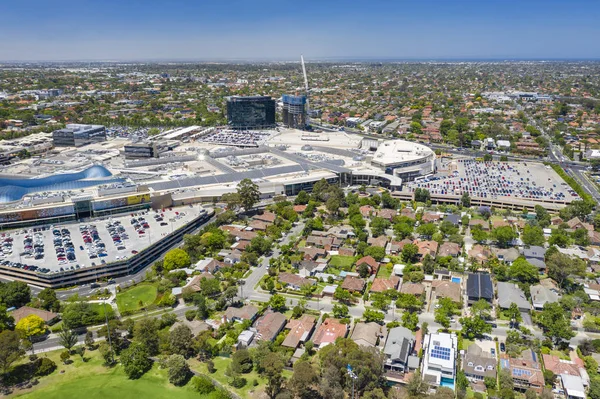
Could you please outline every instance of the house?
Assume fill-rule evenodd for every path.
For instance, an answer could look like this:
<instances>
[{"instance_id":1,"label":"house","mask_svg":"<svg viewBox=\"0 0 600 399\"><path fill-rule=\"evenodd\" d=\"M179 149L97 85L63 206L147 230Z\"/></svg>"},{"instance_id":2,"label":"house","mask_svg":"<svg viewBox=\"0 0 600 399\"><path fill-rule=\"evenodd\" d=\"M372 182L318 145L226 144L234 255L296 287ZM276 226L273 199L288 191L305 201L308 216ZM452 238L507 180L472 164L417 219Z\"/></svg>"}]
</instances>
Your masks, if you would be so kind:
<instances>
[{"instance_id":1,"label":"house","mask_svg":"<svg viewBox=\"0 0 600 399\"><path fill-rule=\"evenodd\" d=\"M351 226L345 225L341 226L334 226L330 228L327 232L328 235L333 236L337 238L346 239L350 238L355 237L354 230Z\"/></svg>"},{"instance_id":2,"label":"house","mask_svg":"<svg viewBox=\"0 0 600 399\"><path fill-rule=\"evenodd\" d=\"M418 253L421 259L422 259L427 255L429 255L434 258L436 256L439 244L435 241L421 241L415 240L414 244L417 245L418 249Z\"/></svg>"},{"instance_id":3,"label":"house","mask_svg":"<svg viewBox=\"0 0 600 399\"><path fill-rule=\"evenodd\" d=\"M351 248L344 247L340 247L338 250L338 254L341 256L355 256L355 249Z\"/></svg>"},{"instance_id":4,"label":"house","mask_svg":"<svg viewBox=\"0 0 600 399\"><path fill-rule=\"evenodd\" d=\"M494 220L492 223L492 228L495 229L502 227L510 227L510 225L507 221L503 220Z\"/></svg>"},{"instance_id":5,"label":"house","mask_svg":"<svg viewBox=\"0 0 600 399\"><path fill-rule=\"evenodd\" d=\"M331 237L322 237L314 235L309 235L306 240L306 245L308 246L312 246L318 248L328 249L331 245L333 242L333 238Z\"/></svg>"},{"instance_id":6,"label":"house","mask_svg":"<svg viewBox=\"0 0 600 399\"><path fill-rule=\"evenodd\" d=\"M451 242L444 242L439 248L438 252L438 256L443 257L451 256L452 257L456 257L460 254L461 250L461 248L459 244Z\"/></svg>"},{"instance_id":7,"label":"house","mask_svg":"<svg viewBox=\"0 0 600 399\"><path fill-rule=\"evenodd\" d=\"M534 286L530 286L530 291L532 303L535 310L541 311L546 303L553 303L558 302L560 296L557 291L540 285L536 285Z\"/></svg>"},{"instance_id":8,"label":"house","mask_svg":"<svg viewBox=\"0 0 600 399\"><path fill-rule=\"evenodd\" d=\"M424 285L415 283L411 283L405 282L407 283L402 283L401 287L400 292L404 294L409 294L421 297L425 291Z\"/></svg>"},{"instance_id":9,"label":"house","mask_svg":"<svg viewBox=\"0 0 600 399\"><path fill-rule=\"evenodd\" d=\"M370 247L371 246L379 247L384 248L386 247L388 241L388 237L386 236L380 236L378 237L369 237L367 241Z\"/></svg>"},{"instance_id":10,"label":"house","mask_svg":"<svg viewBox=\"0 0 600 399\"><path fill-rule=\"evenodd\" d=\"M212 258L207 258L197 262L193 268L201 272L207 272L213 274L217 272L224 266L223 262L218 261Z\"/></svg>"},{"instance_id":11,"label":"house","mask_svg":"<svg viewBox=\"0 0 600 399\"><path fill-rule=\"evenodd\" d=\"M514 303L516 304L521 312L527 312L530 310L531 306L524 293L517 284L510 282L497 282L498 298L498 304L501 309L506 309L510 308L511 304Z\"/></svg>"},{"instance_id":12,"label":"house","mask_svg":"<svg viewBox=\"0 0 600 399\"><path fill-rule=\"evenodd\" d=\"M525 349L519 358L500 358L500 368L509 370L509 371L513 379L515 389L522 391L525 391L530 388L536 391L540 395L545 383L543 374L541 370L537 355L532 349Z\"/></svg>"},{"instance_id":13,"label":"house","mask_svg":"<svg viewBox=\"0 0 600 399\"><path fill-rule=\"evenodd\" d=\"M499 260L511 265L520 255L519 251L516 248L513 247L509 248L505 248L507 249L499 248L494 248L492 251L498 259Z\"/></svg>"},{"instance_id":14,"label":"house","mask_svg":"<svg viewBox=\"0 0 600 399\"><path fill-rule=\"evenodd\" d=\"M324 257L327 255L327 251L321 248L309 247L305 247L297 249L299 252L304 254L304 259L311 260L315 260L319 258Z\"/></svg>"},{"instance_id":15,"label":"house","mask_svg":"<svg viewBox=\"0 0 600 399\"><path fill-rule=\"evenodd\" d=\"M403 216L407 217L414 220L416 219L416 216L414 210L410 208L404 208L400 211L400 215Z\"/></svg>"},{"instance_id":16,"label":"house","mask_svg":"<svg viewBox=\"0 0 600 399\"><path fill-rule=\"evenodd\" d=\"M355 326L350 338L356 343L361 346L370 347L375 347L379 342L381 338L385 337L384 332L386 328L374 322L365 323L363 322L358 322Z\"/></svg>"},{"instance_id":17,"label":"house","mask_svg":"<svg viewBox=\"0 0 600 399\"><path fill-rule=\"evenodd\" d=\"M240 262L241 260L242 253L238 250L232 250L228 255L224 256L224 259L225 263L231 264L235 264Z\"/></svg>"},{"instance_id":18,"label":"house","mask_svg":"<svg viewBox=\"0 0 600 399\"><path fill-rule=\"evenodd\" d=\"M278 276L279 282L293 290L300 290L302 286L307 285L314 285L317 283L313 280L304 278L298 275L285 272L281 272Z\"/></svg>"},{"instance_id":19,"label":"house","mask_svg":"<svg viewBox=\"0 0 600 399\"><path fill-rule=\"evenodd\" d=\"M398 255L402 250L406 244L412 244L412 240L408 239L404 239L400 241L396 241L392 240L386 245L386 255Z\"/></svg>"},{"instance_id":20,"label":"house","mask_svg":"<svg viewBox=\"0 0 600 399\"><path fill-rule=\"evenodd\" d=\"M456 214L449 214L445 216L444 221L448 221L449 222L456 226L457 226L461 224L461 216Z\"/></svg>"},{"instance_id":21,"label":"house","mask_svg":"<svg viewBox=\"0 0 600 399\"><path fill-rule=\"evenodd\" d=\"M408 329L404 327L396 327L391 329L388 334L383 352L385 357L384 364L384 368L386 372L399 373L404 373L417 369L419 365L419 358L413 355L413 351L415 347L415 338L412 332Z\"/></svg>"},{"instance_id":22,"label":"house","mask_svg":"<svg viewBox=\"0 0 600 399\"><path fill-rule=\"evenodd\" d=\"M571 230L584 229L589 231L593 231L594 230L593 225L583 222L577 217L575 217L567 222L568 228Z\"/></svg>"},{"instance_id":23,"label":"house","mask_svg":"<svg viewBox=\"0 0 600 399\"><path fill-rule=\"evenodd\" d=\"M557 226L561 225L563 223L563 219L558 216L555 216L551 217L551 224Z\"/></svg>"},{"instance_id":24,"label":"house","mask_svg":"<svg viewBox=\"0 0 600 399\"><path fill-rule=\"evenodd\" d=\"M273 224L275 221L277 217L277 215L271 212L265 212L259 215L256 215L251 219L264 222L269 224Z\"/></svg>"},{"instance_id":25,"label":"house","mask_svg":"<svg viewBox=\"0 0 600 399\"><path fill-rule=\"evenodd\" d=\"M356 266L357 270L364 264L368 267L370 275L371 274L376 274L379 268L380 263L376 261L373 257L369 255L370 256L365 256L361 258L356 262Z\"/></svg>"},{"instance_id":26,"label":"house","mask_svg":"<svg viewBox=\"0 0 600 399\"><path fill-rule=\"evenodd\" d=\"M583 370L587 378L587 372L585 372L585 368L582 360L576 357L577 364L575 361L569 361L561 359L557 356L552 355L548 354L542 354L542 357L544 364L545 369L553 372L557 376L563 374L565 374L573 376L582 377L582 372Z\"/></svg>"},{"instance_id":27,"label":"house","mask_svg":"<svg viewBox=\"0 0 600 399\"><path fill-rule=\"evenodd\" d=\"M374 208L372 206L368 205L364 205L359 208L360 212L364 219L365 218L370 218L371 214L374 212Z\"/></svg>"},{"instance_id":28,"label":"house","mask_svg":"<svg viewBox=\"0 0 600 399\"><path fill-rule=\"evenodd\" d=\"M29 316L34 315L40 317L44 321L46 325L51 325L55 323L59 320L59 314L41 309L34 308L27 306L23 306L8 313L14 318L14 322L15 326L20 320Z\"/></svg>"},{"instance_id":29,"label":"house","mask_svg":"<svg viewBox=\"0 0 600 399\"><path fill-rule=\"evenodd\" d=\"M482 264L486 262L490 259L492 255L491 250L487 247L477 244L472 247L472 249L468 251L468 254L470 258L474 259L474 261L479 263Z\"/></svg>"},{"instance_id":30,"label":"house","mask_svg":"<svg viewBox=\"0 0 600 399\"><path fill-rule=\"evenodd\" d=\"M303 315L300 319L293 319L288 322L285 328L290 330L288 334L282 343L282 347L283 346L291 348L296 348L301 344L307 341L313 331L315 324L316 320L314 316L307 315Z\"/></svg>"},{"instance_id":31,"label":"house","mask_svg":"<svg viewBox=\"0 0 600 399\"><path fill-rule=\"evenodd\" d=\"M437 213L430 212L426 212L422 215L421 222L423 223L427 223L436 222L440 220L441 219L441 215Z\"/></svg>"},{"instance_id":32,"label":"house","mask_svg":"<svg viewBox=\"0 0 600 399\"><path fill-rule=\"evenodd\" d=\"M249 223L248 227L255 231L266 231L270 224L259 220L253 220Z\"/></svg>"},{"instance_id":33,"label":"house","mask_svg":"<svg viewBox=\"0 0 600 399\"><path fill-rule=\"evenodd\" d=\"M200 320L194 320L190 321L184 318L180 321L178 321L169 328L169 331L173 331L177 326L182 325L187 326L190 330L193 336L196 336L205 331L213 329L208 323Z\"/></svg>"},{"instance_id":34,"label":"house","mask_svg":"<svg viewBox=\"0 0 600 399\"><path fill-rule=\"evenodd\" d=\"M327 264L323 262L316 262L312 260L301 260L299 267L299 276L305 277L314 276L316 273L323 272L327 266Z\"/></svg>"},{"instance_id":35,"label":"house","mask_svg":"<svg viewBox=\"0 0 600 399\"><path fill-rule=\"evenodd\" d=\"M239 334L238 339L236 345L237 350L249 347L253 340L255 335L255 332L248 330L244 330Z\"/></svg>"},{"instance_id":36,"label":"house","mask_svg":"<svg viewBox=\"0 0 600 399\"><path fill-rule=\"evenodd\" d=\"M344 278L344 280L341 286L342 288L347 290L352 293L353 292L361 292L361 294L364 289L365 285L365 280L362 279L354 276L348 275Z\"/></svg>"},{"instance_id":37,"label":"house","mask_svg":"<svg viewBox=\"0 0 600 399\"><path fill-rule=\"evenodd\" d=\"M377 212L377 216L387 220L392 221L392 220L397 214L396 210L390 209L382 209Z\"/></svg>"},{"instance_id":38,"label":"house","mask_svg":"<svg viewBox=\"0 0 600 399\"><path fill-rule=\"evenodd\" d=\"M560 374L561 383L567 399L584 399L587 397L584 385L582 379L578 376L574 376L566 374Z\"/></svg>"},{"instance_id":39,"label":"house","mask_svg":"<svg viewBox=\"0 0 600 399\"><path fill-rule=\"evenodd\" d=\"M261 317L257 319L254 326L257 332L256 338L259 340L274 341L277 336L283 329L286 324L286 317L282 314L278 312L268 311Z\"/></svg>"},{"instance_id":40,"label":"house","mask_svg":"<svg viewBox=\"0 0 600 399\"><path fill-rule=\"evenodd\" d=\"M233 322L231 321L240 322L246 320L251 320L253 321L256 317L258 313L258 308L253 305L247 304L240 308L233 307L231 306L226 309L224 316L225 322Z\"/></svg>"},{"instance_id":41,"label":"house","mask_svg":"<svg viewBox=\"0 0 600 399\"><path fill-rule=\"evenodd\" d=\"M437 299L442 298L448 298L457 303L461 303L461 288L460 284L453 282L445 280L433 280L432 283L432 291L435 292Z\"/></svg>"},{"instance_id":42,"label":"house","mask_svg":"<svg viewBox=\"0 0 600 399\"><path fill-rule=\"evenodd\" d=\"M523 251L523 255L526 259L526 260L530 261L530 259L538 259L544 261L545 257L546 249L540 246L529 246L531 247L524 248Z\"/></svg>"},{"instance_id":43,"label":"house","mask_svg":"<svg viewBox=\"0 0 600 399\"><path fill-rule=\"evenodd\" d=\"M485 273L469 273L467 279L467 288L468 304L470 305L476 302L481 299L485 299L487 301L491 303L494 297L494 290L491 278L489 274Z\"/></svg>"},{"instance_id":44,"label":"house","mask_svg":"<svg viewBox=\"0 0 600 399\"><path fill-rule=\"evenodd\" d=\"M325 346L333 343L339 338L343 338L347 335L348 326L340 322L339 320L331 318L326 318L321 324L318 328L314 335L313 342L316 348L321 348Z\"/></svg>"},{"instance_id":45,"label":"house","mask_svg":"<svg viewBox=\"0 0 600 399\"><path fill-rule=\"evenodd\" d=\"M462 366L466 377L472 382L481 382L487 377L496 378L497 366L497 360L489 352L484 351L475 342L468 347L463 359Z\"/></svg>"},{"instance_id":46,"label":"house","mask_svg":"<svg viewBox=\"0 0 600 399\"><path fill-rule=\"evenodd\" d=\"M482 230L487 231L490 229L489 226L489 222L486 221L481 219L471 219L469 222L469 227L471 228L475 228L473 227L478 226L482 228Z\"/></svg>"},{"instance_id":47,"label":"house","mask_svg":"<svg viewBox=\"0 0 600 399\"><path fill-rule=\"evenodd\" d=\"M388 278L375 278L371 286L370 292L384 292L388 290L397 290L398 286L400 282L400 278L396 276L392 276Z\"/></svg>"},{"instance_id":48,"label":"house","mask_svg":"<svg viewBox=\"0 0 600 399\"><path fill-rule=\"evenodd\" d=\"M458 342L456 334L440 333L430 333L425 336L423 352L422 375L423 380L433 386L443 386L447 385L455 387L456 365L456 361Z\"/></svg>"}]
</instances>

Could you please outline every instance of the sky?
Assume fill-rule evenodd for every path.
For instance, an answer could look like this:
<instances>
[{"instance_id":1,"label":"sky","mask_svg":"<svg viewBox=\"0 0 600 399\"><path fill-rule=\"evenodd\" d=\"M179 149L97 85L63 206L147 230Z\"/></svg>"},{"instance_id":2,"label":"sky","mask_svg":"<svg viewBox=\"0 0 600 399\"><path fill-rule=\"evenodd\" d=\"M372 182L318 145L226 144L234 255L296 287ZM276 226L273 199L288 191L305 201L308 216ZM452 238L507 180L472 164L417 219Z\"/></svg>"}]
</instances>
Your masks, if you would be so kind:
<instances>
[{"instance_id":1,"label":"sky","mask_svg":"<svg viewBox=\"0 0 600 399\"><path fill-rule=\"evenodd\" d=\"M600 0L370 0L357 1L345 0L84 0L0 0L0 61L74 61L101 60L105 61L188 60L297 60L302 53L307 60L342 59L600 59Z\"/></svg>"}]
</instances>

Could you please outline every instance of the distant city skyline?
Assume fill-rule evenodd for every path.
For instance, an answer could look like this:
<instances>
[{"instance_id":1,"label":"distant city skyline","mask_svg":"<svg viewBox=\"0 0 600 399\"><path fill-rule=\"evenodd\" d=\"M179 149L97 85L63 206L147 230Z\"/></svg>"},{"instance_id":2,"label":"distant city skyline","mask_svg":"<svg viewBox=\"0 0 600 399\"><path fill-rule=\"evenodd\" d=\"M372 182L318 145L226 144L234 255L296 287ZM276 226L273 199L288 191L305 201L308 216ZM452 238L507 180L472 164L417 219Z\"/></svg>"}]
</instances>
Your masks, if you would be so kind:
<instances>
[{"instance_id":1,"label":"distant city skyline","mask_svg":"<svg viewBox=\"0 0 600 399\"><path fill-rule=\"evenodd\" d=\"M353 60L360 59L413 60L600 59L600 2L579 0L569 1L454 1L396 2L377 0L358 3L336 0L321 2L310 0L299 2L259 0L253 2L238 0L223 2L138 0L91 2L60 0L53 2L34 0L27 2L6 2L0 5L0 13L3 17L0 27L0 61L120 61L185 60L189 61L232 60L296 60L301 52L309 60Z\"/></svg>"}]
</instances>

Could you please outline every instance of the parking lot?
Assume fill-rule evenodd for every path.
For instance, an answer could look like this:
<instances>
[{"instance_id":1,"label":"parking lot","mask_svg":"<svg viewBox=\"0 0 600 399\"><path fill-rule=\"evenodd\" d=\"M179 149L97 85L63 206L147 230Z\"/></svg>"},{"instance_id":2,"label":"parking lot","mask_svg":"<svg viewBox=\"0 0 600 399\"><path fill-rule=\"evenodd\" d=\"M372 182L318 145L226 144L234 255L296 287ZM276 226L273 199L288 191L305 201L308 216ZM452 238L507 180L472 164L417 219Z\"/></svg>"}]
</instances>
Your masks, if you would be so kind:
<instances>
[{"instance_id":1,"label":"parking lot","mask_svg":"<svg viewBox=\"0 0 600 399\"><path fill-rule=\"evenodd\" d=\"M103 218L84 223L71 223L52 226L44 226L3 233L0 237L2 244L2 253L0 253L0 261L2 265L46 273L50 273L83 268L105 263L109 263L130 257L159 240L198 216L204 208L197 206L186 206L155 211L140 211L130 214Z\"/></svg>"},{"instance_id":2,"label":"parking lot","mask_svg":"<svg viewBox=\"0 0 600 399\"><path fill-rule=\"evenodd\" d=\"M426 188L433 194L440 194L461 195L466 192L473 197L494 199L504 197L510 197L531 200L553 200L570 202L579 198L577 194L563 181L553 169L540 163L526 162L480 162L468 159L459 159L456 163L456 168L444 174L438 173L437 175L406 184L409 190L413 191L417 188Z\"/></svg>"}]
</instances>

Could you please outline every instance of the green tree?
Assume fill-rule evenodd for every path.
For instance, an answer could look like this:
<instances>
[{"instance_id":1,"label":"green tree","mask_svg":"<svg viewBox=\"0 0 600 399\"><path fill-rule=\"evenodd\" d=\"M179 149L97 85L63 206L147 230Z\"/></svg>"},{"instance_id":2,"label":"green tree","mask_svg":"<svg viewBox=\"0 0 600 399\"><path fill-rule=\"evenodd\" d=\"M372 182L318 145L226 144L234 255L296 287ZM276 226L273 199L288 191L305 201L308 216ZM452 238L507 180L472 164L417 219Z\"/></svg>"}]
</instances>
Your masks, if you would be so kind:
<instances>
[{"instance_id":1,"label":"green tree","mask_svg":"<svg viewBox=\"0 0 600 399\"><path fill-rule=\"evenodd\" d=\"M436 225L432 223L424 223L419 226L416 230L417 233L422 236L428 239L432 239L431 238L437 231L438 230Z\"/></svg>"},{"instance_id":2,"label":"green tree","mask_svg":"<svg viewBox=\"0 0 600 399\"><path fill-rule=\"evenodd\" d=\"M318 377L311 363L307 361L300 360L293 364L293 374L290 380L289 385L294 393L299 397L304 397L311 391L314 384L318 381Z\"/></svg>"},{"instance_id":3,"label":"green tree","mask_svg":"<svg viewBox=\"0 0 600 399\"><path fill-rule=\"evenodd\" d=\"M476 242L481 243L487 240L488 239L488 235L483 229L479 227L480 228L473 228L471 229L471 233L472 237Z\"/></svg>"},{"instance_id":4,"label":"green tree","mask_svg":"<svg viewBox=\"0 0 600 399\"><path fill-rule=\"evenodd\" d=\"M430 193L427 189L423 188L416 188L414 194L414 200L417 202L425 203L429 201L430 201Z\"/></svg>"},{"instance_id":5,"label":"green tree","mask_svg":"<svg viewBox=\"0 0 600 399\"><path fill-rule=\"evenodd\" d=\"M522 321L522 316L517 304L513 302L514 303L511 303L510 307L504 311L505 315L511 320L516 322L519 323Z\"/></svg>"},{"instance_id":6,"label":"green tree","mask_svg":"<svg viewBox=\"0 0 600 399\"><path fill-rule=\"evenodd\" d=\"M528 224L523 228L522 240L524 244L532 246L540 246L544 244L545 240L543 231L542 227L538 226L532 226Z\"/></svg>"},{"instance_id":7,"label":"green tree","mask_svg":"<svg viewBox=\"0 0 600 399\"><path fill-rule=\"evenodd\" d=\"M46 310L54 312L58 312L60 309L60 302L58 299L54 290L50 288L46 288L39 292L37 297L41 302L41 307Z\"/></svg>"},{"instance_id":8,"label":"green tree","mask_svg":"<svg viewBox=\"0 0 600 399\"><path fill-rule=\"evenodd\" d=\"M284 363L280 355L274 352L269 352L264 359L262 363L263 370L262 374L267 380L265 391L270 399L275 399L281 390L285 379L283 376Z\"/></svg>"},{"instance_id":9,"label":"green tree","mask_svg":"<svg viewBox=\"0 0 600 399\"><path fill-rule=\"evenodd\" d=\"M496 241L498 246L505 248L509 246L514 239L518 238L518 235L511 226L503 226L497 228L493 230L492 235Z\"/></svg>"},{"instance_id":10,"label":"green tree","mask_svg":"<svg viewBox=\"0 0 600 399\"><path fill-rule=\"evenodd\" d=\"M134 336L136 341L143 345L147 352L149 356L153 356L159 353L159 344L160 340L158 334L158 327L155 318L145 318L136 322L134 329Z\"/></svg>"},{"instance_id":11,"label":"green tree","mask_svg":"<svg viewBox=\"0 0 600 399\"><path fill-rule=\"evenodd\" d=\"M468 193L466 192L464 192L461 197L461 205L464 207L469 208L471 205L471 199Z\"/></svg>"},{"instance_id":12,"label":"green tree","mask_svg":"<svg viewBox=\"0 0 600 399\"><path fill-rule=\"evenodd\" d=\"M249 179L245 178L246 179L241 180L237 188L237 192L240 198L240 202L243 208L247 211L251 209L260 199L260 192L258 186Z\"/></svg>"},{"instance_id":13,"label":"green tree","mask_svg":"<svg viewBox=\"0 0 600 399\"><path fill-rule=\"evenodd\" d=\"M334 304L332 310L332 312L335 318L344 318L348 316L349 314L349 310L347 306L343 304Z\"/></svg>"},{"instance_id":14,"label":"green tree","mask_svg":"<svg viewBox=\"0 0 600 399\"><path fill-rule=\"evenodd\" d=\"M424 396L428 389L428 386L426 382L422 380L419 369L411 377L408 381L406 387L408 394L410 398L420 398Z\"/></svg>"},{"instance_id":15,"label":"green tree","mask_svg":"<svg viewBox=\"0 0 600 399\"><path fill-rule=\"evenodd\" d=\"M484 319L477 317L466 317L459 319L462 326L462 336L472 340L473 339L481 337L486 333L490 333L492 330L491 324L486 323Z\"/></svg>"},{"instance_id":16,"label":"green tree","mask_svg":"<svg viewBox=\"0 0 600 399\"><path fill-rule=\"evenodd\" d=\"M189 327L183 324L178 324L174 329L169 332L169 348L171 353L181 355L186 357L190 354L192 349L193 335Z\"/></svg>"},{"instance_id":17,"label":"green tree","mask_svg":"<svg viewBox=\"0 0 600 399\"><path fill-rule=\"evenodd\" d=\"M342 302L346 303L350 303L352 299L352 296L349 291L342 288L341 286L337 286L335 291L334 294L334 299L336 299Z\"/></svg>"},{"instance_id":18,"label":"green tree","mask_svg":"<svg viewBox=\"0 0 600 399\"><path fill-rule=\"evenodd\" d=\"M546 303L538 317L538 321L544 332L544 335L553 340L557 345L564 340L569 340L576 335L572 330L570 324L570 318L559 303Z\"/></svg>"},{"instance_id":19,"label":"green tree","mask_svg":"<svg viewBox=\"0 0 600 399\"><path fill-rule=\"evenodd\" d=\"M241 204L241 200L240 196L237 192L233 192L231 193L226 193L221 196L221 201L225 203L227 207L228 210L236 211L239 208Z\"/></svg>"},{"instance_id":20,"label":"green tree","mask_svg":"<svg viewBox=\"0 0 600 399\"><path fill-rule=\"evenodd\" d=\"M189 256L187 252L180 248L176 248L167 252L164 258L163 265L165 270L170 271L175 269L179 269L188 267L192 264Z\"/></svg>"},{"instance_id":21,"label":"green tree","mask_svg":"<svg viewBox=\"0 0 600 399\"><path fill-rule=\"evenodd\" d=\"M285 309L286 307L286 301L285 297L279 294L272 295L269 301L269 306L275 311L281 311Z\"/></svg>"},{"instance_id":22,"label":"green tree","mask_svg":"<svg viewBox=\"0 0 600 399\"><path fill-rule=\"evenodd\" d=\"M537 268L531 264L523 257L518 257L509 268L509 276L513 279L526 284L531 284L535 283L539 281L539 272Z\"/></svg>"},{"instance_id":23,"label":"green tree","mask_svg":"<svg viewBox=\"0 0 600 399\"><path fill-rule=\"evenodd\" d=\"M7 307L1 304L0 305L0 332L6 330L15 328L14 327L14 319L7 311Z\"/></svg>"},{"instance_id":24,"label":"green tree","mask_svg":"<svg viewBox=\"0 0 600 399\"><path fill-rule=\"evenodd\" d=\"M402 250L402 259L406 262L411 263L415 261L416 261L419 249L417 245L410 243L409 244L405 244Z\"/></svg>"},{"instance_id":25,"label":"green tree","mask_svg":"<svg viewBox=\"0 0 600 399\"><path fill-rule=\"evenodd\" d=\"M66 349L70 352L75 345L77 344L78 338L77 334L73 331L64 326L58 334L60 344ZM87 333L86 338L87 340Z\"/></svg>"},{"instance_id":26,"label":"green tree","mask_svg":"<svg viewBox=\"0 0 600 399\"><path fill-rule=\"evenodd\" d=\"M149 353L146 347L141 343L134 342L126 349L121 353L120 360L124 371L129 379L138 379L152 367L152 361L149 357Z\"/></svg>"},{"instance_id":27,"label":"green tree","mask_svg":"<svg viewBox=\"0 0 600 399\"><path fill-rule=\"evenodd\" d=\"M573 275L583 276L587 265L583 261L577 258L573 258L565 254L556 251L547 256L546 263L549 277L555 280L559 286L564 288L566 282L569 277Z\"/></svg>"},{"instance_id":28,"label":"green tree","mask_svg":"<svg viewBox=\"0 0 600 399\"><path fill-rule=\"evenodd\" d=\"M249 352L247 349L242 349L237 351L233 354L231 358L232 360L230 365L231 369L234 373L240 373L245 374L251 372L253 367L253 362Z\"/></svg>"},{"instance_id":29,"label":"green tree","mask_svg":"<svg viewBox=\"0 0 600 399\"><path fill-rule=\"evenodd\" d=\"M0 369L4 375L9 371L12 364L21 358L25 353L21 344L19 335L16 331L5 330L0 333Z\"/></svg>"},{"instance_id":30,"label":"green tree","mask_svg":"<svg viewBox=\"0 0 600 399\"><path fill-rule=\"evenodd\" d=\"M310 197L305 190L301 190L296 197L294 201L294 204L297 205L305 205L309 203Z\"/></svg>"},{"instance_id":31,"label":"green tree","mask_svg":"<svg viewBox=\"0 0 600 399\"><path fill-rule=\"evenodd\" d=\"M489 319L490 317L491 305L484 299L480 299L472 305L471 310L471 314L475 317L481 318L484 319Z\"/></svg>"},{"instance_id":32,"label":"green tree","mask_svg":"<svg viewBox=\"0 0 600 399\"><path fill-rule=\"evenodd\" d=\"M190 375L190 370L188 365L185 359L182 355L178 354L173 354L168 357L166 361L166 365L168 369L168 374L169 382L176 386L183 386L187 382Z\"/></svg>"},{"instance_id":33,"label":"green tree","mask_svg":"<svg viewBox=\"0 0 600 399\"><path fill-rule=\"evenodd\" d=\"M197 307L197 317L202 320L206 320L209 316L209 309L207 304L205 295L201 294L200 294L195 297L195 303Z\"/></svg>"},{"instance_id":34,"label":"green tree","mask_svg":"<svg viewBox=\"0 0 600 399\"><path fill-rule=\"evenodd\" d=\"M384 313L382 312L377 311L369 309L366 309L363 313L363 317L365 320L365 322L371 322L382 323L385 317Z\"/></svg>"},{"instance_id":35,"label":"green tree","mask_svg":"<svg viewBox=\"0 0 600 399\"><path fill-rule=\"evenodd\" d=\"M27 304L31 301L31 292L29 287L26 283L18 281L12 281L4 283L0 282L0 303L4 304L8 308L13 307L18 308L23 306Z\"/></svg>"},{"instance_id":36,"label":"green tree","mask_svg":"<svg viewBox=\"0 0 600 399\"><path fill-rule=\"evenodd\" d=\"M418 321L418 317L417 313L409 312L408 311L403 313L402 318L402 325L406 328L412 331L416 331L417 329L418 324L419 320Z\"/></svg>"},{"instance_id":37,"label":"green tree","mask_svg":"<svg viewBox=\"0 0 600 399\"><path fill-rule=\"evenodd\" d=\"M409 294L400 293L397 302L396 300L396 305L399 309L403 309L409 312L415 312L422 309L423 305L422 301L419 300L416 296Z\"/></svg>"}]
</instances>

